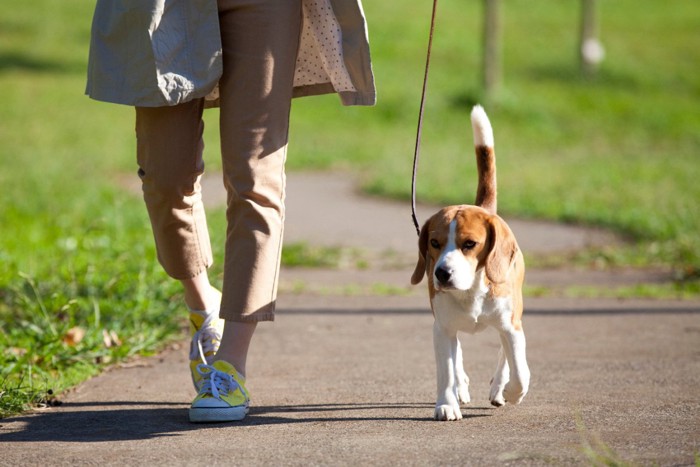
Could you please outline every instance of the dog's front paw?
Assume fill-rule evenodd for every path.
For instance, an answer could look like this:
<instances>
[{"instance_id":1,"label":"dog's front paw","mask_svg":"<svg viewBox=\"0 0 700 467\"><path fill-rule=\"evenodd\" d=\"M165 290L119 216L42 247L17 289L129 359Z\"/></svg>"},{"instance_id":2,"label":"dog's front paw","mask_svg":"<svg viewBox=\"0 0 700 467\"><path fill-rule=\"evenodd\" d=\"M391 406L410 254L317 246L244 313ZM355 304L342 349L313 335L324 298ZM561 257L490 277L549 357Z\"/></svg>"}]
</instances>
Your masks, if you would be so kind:
<instances>
[{"instance_id":1,"label":"dog's front paw","mask_svg":"<svg viewBox=\"0 0 700 467\"><path fill-rule=\"evenodd\" d=\"M434 419L440 421L453 421L462 419L462 414L459 406L454 407L454 406L446 404L436 405Z\"/></svg>"},{"instance_id":2,"label":"dog's front paw","mask_svg":"<svg viewBox=\"0 0 700 467\"><path fill-rule=\"evenodd\" d=\"M500 407L506 405L506 400L503 393L505 384L501 381L495 378L494 378L491 383L489 398L490 403L495 407Z\"/></svg>"},{"instance_id":3,"label":"dog's front paw","mask_svg":"<svg viewBox=\"0 0 700 467\"><path fill-rule=\"evenodd\" d=\"M508 403L516 405L520 403L526 394L528 390L527 385L519 384L511 381L507 383L503 391L503 397Z\"/></svg>"},{"instance_id":4,"label":"dog's front paw","mask_svg":"<svg viewBox=\"0 0 700 467\"><path fill-rule=\"evenodd\" d=\"M460 382L457 386L457 390L456 390L458 401L462 404L468 404L471 400L469 390L469 380Z\"/></svg>"},{"instance_id":5,"label":"dog's front paw","mask_svg":"<svg viewBox=\"0 0 700 467\"><path fill-rule=\"evenodd\" d=\"M489 399L492 406L497 407L501 407L505 405L506 401L504 397L502 392L498 392L498 393L490 395Z\"/></svg>"}]
</instances>

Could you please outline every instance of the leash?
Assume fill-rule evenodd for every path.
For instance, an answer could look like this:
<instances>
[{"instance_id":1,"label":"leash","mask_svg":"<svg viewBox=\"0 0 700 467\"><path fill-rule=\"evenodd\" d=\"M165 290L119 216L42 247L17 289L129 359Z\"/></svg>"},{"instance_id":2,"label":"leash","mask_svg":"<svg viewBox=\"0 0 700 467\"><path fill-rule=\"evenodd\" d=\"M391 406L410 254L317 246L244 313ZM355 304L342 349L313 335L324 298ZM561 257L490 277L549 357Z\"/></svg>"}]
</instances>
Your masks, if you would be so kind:
<instances>
[{"instance_id":1,"label":"leash","mask_svg":"<svg viewBox=\"0 0 700 467\"><path fill-rule=\"evenodd\" d=\"M423 118L428 75L431 53L436 13L437 0L433 0L433 5L431 18L429 38L421 97L415 147L413 165L411 194L412 200L412 218L417 234L420 235L420 227L416 213L416 182L419 157Z\"/></svg>"}]
</instances>

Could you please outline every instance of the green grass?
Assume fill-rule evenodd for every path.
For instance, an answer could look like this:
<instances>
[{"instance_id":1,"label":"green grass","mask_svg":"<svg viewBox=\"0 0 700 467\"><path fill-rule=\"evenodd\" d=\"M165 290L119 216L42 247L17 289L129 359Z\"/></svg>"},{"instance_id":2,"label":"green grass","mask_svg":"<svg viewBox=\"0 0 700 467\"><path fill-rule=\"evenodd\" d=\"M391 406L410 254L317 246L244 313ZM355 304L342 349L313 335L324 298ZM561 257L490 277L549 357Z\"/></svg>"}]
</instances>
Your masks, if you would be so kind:
<instances>
[{"instance_id":1,"label":"green grass","mask_svg":"<svg viewBox=\"0 0 700 467\"><path fill-rule=\"evenodd\" d=\"M697 281L676 281L665 283L640 283L628 286L615 286L611 287L597 286L585 286L575 285L556 289L543 286L526 286L523 292L526 297L562 297L584 299L612 298L619 299L645 299L660 300L664 299L671 300L696 300L700 293L700 286Z\"/></svg>"},{"instance_id":2,"label":"green grass","mask_svg":"<svg viewBox=\"0 0 700 467\"><path fill-rule=\"evenodd\" d=\"M0 21L0 181L4 200L0 211L0 416L12 413L70 387L109 363L154 352L181 335L182 306L179 290L157 266L148 221L141 201L124 191L116 180L135 171L133 109L93 102L82 95L93 1L4 0ZM500 204L503 214L606 226L634 239L633 247L597 252L595 261L637 266L660 265L675 268L680 279L697 279L700 268L700 160L700 38L700 4L681 0L600 2L601 34L608 56L595 80L578 78L575 53L577 10L576 2L510 0L504 3L504 87L487 109L495 129L499 162ZM430 3L409 0L398 2L366 2L380 103L375 108L341 108L335 96L302 99L294 102L289 169L346 169L360 174L368 191L407 200ZM480 1L443 0L440 4L425 120L423 155L418 181L420 201L470 202L475 189L473 153L468 118L471 104L481 100L479 78ZM208 213L217 262L213 277L219 281L224 227L222 212ZM207 167L219 168L215 111L206 112ZM300 245L285 252L285 263L311 265L320 257L313 247ZM77 326L87 332L78 344L66 339L66 334ZM105 333L118 336L119 344L105 345Z\"/></svg>"}]
</instances>

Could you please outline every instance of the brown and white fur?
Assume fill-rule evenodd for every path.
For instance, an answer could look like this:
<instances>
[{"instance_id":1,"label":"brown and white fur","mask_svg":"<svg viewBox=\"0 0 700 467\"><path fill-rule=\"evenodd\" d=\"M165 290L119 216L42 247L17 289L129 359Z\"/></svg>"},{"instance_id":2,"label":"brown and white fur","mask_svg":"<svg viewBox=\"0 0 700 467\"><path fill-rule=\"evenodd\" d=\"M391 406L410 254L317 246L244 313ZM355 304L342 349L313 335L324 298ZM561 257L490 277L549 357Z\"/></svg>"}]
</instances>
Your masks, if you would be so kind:
<instances>
[{"instance_id":1,"label":"brown and white fur","mask_svg":"<svg viewBox=\"0 0 700 467\"><path fill-rule=\"evenodd\" d=\"M482 107L474 106L471 116L479 178L475 205L462 205L445 207L430 218L421 229L419 240L419 258L410 282L417 285L427 274L430 301L435 319L433 335L437 370L437 400L435 410L435 420L458 420L462 418L460 404L470 402L469 379L462 364L462 350L457 335L458 331L474 334L491 326L497 330L501 344L496 371L492 379L489 398L492 405L499 407L506 403L519 404L528 390L530 374L526 359L526 344L521 320L523 311L522 288L524 277L524 259L513 233L504 220L497 215L496 172L493 133L490 122Z\"/></svg>"}]
</instances>

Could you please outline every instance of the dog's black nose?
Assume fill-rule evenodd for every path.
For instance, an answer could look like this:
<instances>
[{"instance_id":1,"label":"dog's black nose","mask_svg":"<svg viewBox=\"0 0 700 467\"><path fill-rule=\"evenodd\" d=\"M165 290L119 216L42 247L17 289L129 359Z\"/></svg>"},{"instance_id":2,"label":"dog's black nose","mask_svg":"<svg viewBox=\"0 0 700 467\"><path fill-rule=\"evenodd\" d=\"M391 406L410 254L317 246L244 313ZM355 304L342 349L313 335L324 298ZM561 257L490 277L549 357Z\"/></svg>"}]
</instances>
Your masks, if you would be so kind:
<instances>
[{"instance_id":1,"label":"dog's black nose","mask_svg":"<svg viewBox=\"0 0 700 467\"><path fill-rule=\"evenodd\" d=\"M440 267L435 270L435 276L440 283L444 285L448 284L451 278L451 276L452 272L442 267Z\"/></svg>"}]
</instances>

